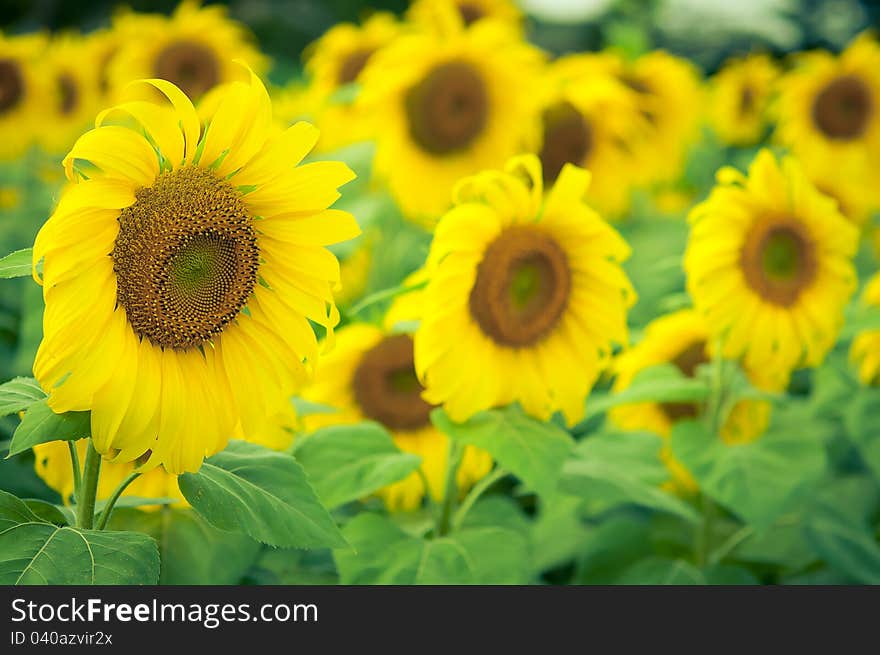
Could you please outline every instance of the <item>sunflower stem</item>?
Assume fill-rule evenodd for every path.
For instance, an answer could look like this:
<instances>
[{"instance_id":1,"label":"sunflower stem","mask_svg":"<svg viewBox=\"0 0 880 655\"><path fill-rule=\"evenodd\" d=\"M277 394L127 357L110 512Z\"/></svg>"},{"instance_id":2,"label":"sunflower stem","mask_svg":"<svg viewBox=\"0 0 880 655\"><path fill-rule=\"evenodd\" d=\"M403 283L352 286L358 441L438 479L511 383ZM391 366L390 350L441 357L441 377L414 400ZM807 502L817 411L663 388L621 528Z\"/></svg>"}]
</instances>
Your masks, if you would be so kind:
<instances>
[{"instance_id":1,"label":"sunflower stem","mask_svg":"<svg viewBox=\"0 0 880 655\"><path fill-rule=\"evenodd\" d=\"M458 442L452 440L448 454L446 477L443 499L437 522L436 537L444 536L450 532L452 513L457 500L458 494L456 479L459 466L462 458L463 448Z\"/></svg>"},{"instance_id":2,"label":"sunflower stem","mask_svg":"<svg viewBox=\"0 0 880 655\"><path fill-rule=\"evenodd\" d=\"M114 491L107 501L99 517L97 524L96 529L100 530L104 530L116 503L120 496L131 483L142 474L136 471L128 475Z\"/></svg>"},{"instance_id":3,"label":"sunflower stem","mask_svg":"<svg viewBox=\"0 0 880 655\"><path fill-rule=\"evenodd\" d=\"M92 529L94 524L94 511L101 464L101 456L95 449L92 441L90 438L87 442L87 450L81 483L76 506L76 526L83 529Z\"/></svg>"},{"instance_id":4,"label":"sunflower stem","mask_svg":"<svg viewBox=\"0 0 880 655\"><path fill-rule=\"evenodd\" d=\"M458 530L461 526L469 511L486 490L500 479L506 476L509 472L499 467L497 467L478 482L473 487L455 513L452 520L452 527L453 531Z\"/></svg>"},{"instance_id":5,"label":"sunflower stem","mask_svg":"<svg viewBox=\"0 0 880 655\"><path fill-rule=\"evenodd\" d=\"M68 448L70 453L72 469L74 490L74 503L77 503L80 496L80 491L82 482L81 471L81 465L79 459L78 452L74 441L67 441ZM65 504L68 499L64 499Z\"/></svg>"},{"instance_id":6,"label":"sunflower stem","mask_svg":"<svg viewBox=\"0 0 880 655\"><path fill-rule=\"evenodd\" d=\"M724 363L721 353L722 345L719 340L715 345L711 363L710 395L707 407L706 417L710 433L720 439L726 390L725 386ZM694 556L697 566L702 569L706 566L713 548L714 523L718 509L712 499L703 492L700 492L700 507L703 521L697 526L694 544Z\"/></svg>"}]
</instances>

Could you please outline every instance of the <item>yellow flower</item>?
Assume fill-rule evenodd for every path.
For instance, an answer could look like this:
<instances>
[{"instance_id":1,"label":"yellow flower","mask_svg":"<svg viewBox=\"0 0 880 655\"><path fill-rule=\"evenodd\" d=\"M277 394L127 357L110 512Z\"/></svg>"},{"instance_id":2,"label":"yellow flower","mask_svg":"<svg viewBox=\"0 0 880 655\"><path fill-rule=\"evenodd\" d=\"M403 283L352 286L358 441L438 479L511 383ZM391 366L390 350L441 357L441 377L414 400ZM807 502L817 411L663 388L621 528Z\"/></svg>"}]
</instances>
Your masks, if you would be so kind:
<instances>
[{"instance_id":1,"label":"yellow flower","mask_svg":"<svg viewBox=\"0 0 880 655\"><path fill-rule=\"evenodd\" d=\"M718 184L707 200L693 208L689 216L691 231L685 255L688 289L713 338L723 340L722 355L730 359L743 359L745 370L762 371L770 388L784 387L793 368L818 365L834 343L843 319L843 308L856 287L856 276L852 261L858 241L857 229L842 216L831 199L818 192L808 180L797 161L787 156L780 165L769 150L762 149L750 167L747 178L732 168L723 168L717 173Z\"/></svg>"},{"instance_id":2,"label":"yellow flower","mask_svg":"<svg viewBox=\"0 0 880 655\"><path fill-rule=\"evenodd\" d=\"M49 99L49 93L41 76L36 62L45 50L46 39L43 35L9 36L0 33L0 160L15 159L31 144L39 130L44 127L43 119Z\"/></svg>"},{"instance_id":3,"label":"yellow flower","mask_svg":"<svg viewBox=\"0 0 880 655\"><path fill-rule=\"evenodd\" d=\"M880 167L880 46L864 33L854 40L845 51L836 57L826 52L812 52L799 55L795 68L780 80L777 139L790 148L808 170L816 166L832 166L843 175L858 175L865 170Z\"/></svg>"},{"instance_id":4,"label":"yellow flower","mask_svg":"<svg viewBox=\"0 0 880 655\"><path fill-rule=\"evenodd\" d=\"M560 409L569 425L583 416L585 397L610 358L612 342L627 342L626 310L636 296L621 266L630 250L619 234L582 201L589 183L589 173L568 163L545 198L540 163L534 155L512 159L504 171L487 171L462 181L455 191L455 205L439 222L429 255L423 312L415 340L415 359L418 376L426 388L425 400L443 406L454 421L464 421L480 410L519 402L526 412L544 420Z\"/></svg>"},{"instance_id":5,"label":"yellow flower","mask_svg":"<svg viewBox=\"0 0 880 655\"><path fill-rule=\"evenodd\" d=\"M643 340L639 344L620 355L613 364L616 375L613 390L617 392L627 389L639 372L652 366L667 363L673 364L686 376L693 377L698 366L712 360L712 349L709 333L701 316L692 309L684 309L656 319L647 326ZM610 419L624 430L647 430L667 439L675 422L684 419L697 417L701 409L695 403L657 403L645 402L620 406L611 410ZM744 400L735 405L721 430L721 439L730 444L746 443L755 439L766 429L770 412L770 403L763 401ZM661 454L673 477L672 488L684 491L696 490L696 484L686 469L674 459L667 442Z\"/></svg>"},{"instance_id":6,"label":"yellow flower","mask_svg":"<svg viewBox=\"0 0 880 655\"><path fill-rule=\"evenodd\" d=\"M340 273L340 288L336 296L339 305L348 305L361 296L366 288L372 261L371 248L362 242L347 256L341 258Z\"/></svg>"},{"instance_id":7,"label":"yellow flower","mask_svg":"<svg viewBox=\"0 0 880 655\"><path fill-rule=\"evenodd\" d=\"M733 145L749 145L761 142L768 124L767 111L779 72L777 66L769 56L762 54L752 54L744 58L728 61L718 73L712 78L709 92L708 115L713 128L718 135L725 143Z\"/></svg>"},{"instance_id":8,"label":"yellow flower","mask_svg":"<svg viewBox=\"0 0 880 655\"><path fill-rule=\"evenodd\" d=\"M545 185L550 186L557 178L564 164L571 163L590 171L592 176L587 200L603 214L617 216L627 210L635 163L632 154L635 146L646 137L651 126L640 112L637 94L608 72L593 55L573 55L558 59L549 66L544 77L548 86L542 108L542 130L539 153L542 164Z\"/></svg>"},{"instance_id":9,"label":"yellow flower","mask_svg":"<svg viewBox=\"0 0 880 655\"><path fill-rule=\"evenodd\" d=\"M363 86L359 99L365 111L376 112L377 150L373 167L377 175L386 180L393 195L407 216L432 225L449 205L452 188L459 179L483 169L498 166L521 149L525 137L536 130L537 73L544 56L536 49L518 39L512 31L496 21L479 21L466 30L452 22L441 31L406 33L371 58L361 76Z\"/></svg>"},{"instance_id":10,"label":"yellow flower","mask_svg":"<svg viewBox=\"0 0 880 655\"><path fill-rule=\"evenodd\" d=\"M523 15L521 11L512 0L414 0L407 13L407 18L418 25L430 28L449 19L443 15L453 14L465 26L469 26L476 22L486 19L499 21L521 32L523 24Z\"/></svg>"},{"instance_id":11,"label":"yellow flower","mask_svg":"<svg viewBox=\"0 0 880 655\"><path fill-rule=\"evenodd\" d=\"M109 72L110 86L119 92L132 80L155 77L172 82L194 101L215 86L236 80L239 69L233 60L241 60L258 73L264 72L268 64L267 59L251 44L251 40L243 27L226 16L226 8L219 5L200 7L196 0L183 0L170 18L153 15L120 15L119 27L127 36L110 62Z\"/></svg>"},{"instance_id":12,"label":"yellow flower","mask_svg":"<svg viewBox=\"0 0 880 655\"><path fill-rule=\"evenodd\" d=\"M873 212L880 208L880 187L872 183L872 176L877 174L869 168L848 169L840 168L836 159L821 163L813 162L806 170L808 176L815 187L822 193L835 201L841 214L846 218L858 226L865 226Z\"/></svg>"},{"instance_id":13,"label":"yellow flower","mask_svg":"<svg viewBox=\"0 0 880 655\"><path fill-rule=\"evenodd\" d=\"M402 333L392 333L369 324L352 324L338 331L335 349L320 361L313 384L302 394L307 399L337 408L335 413L310 415L303 418L309 431L328 425L348 424L370 419L379 423L389 430L395 443L401 450L421 456L423 470L432 497L439 501L443 496L449 445L449 439L431 424L429 414L432 408L420 395L422 390L414 372L412 336ZM424 496L424 485L416 472L378 492L391 511L412 510L420 505ZM463 492L491 469L492 462L489 454L468 446L457 474L458 489Z\"/></svg>"},{"instance_id":14,"label":"yellow flower","mask_svg":"<svg viewBox=\"0 0 880 655\"><path fill-rule=\"evenodd\" d=\"M880 384L880 330L867 330L855 338L852 344L850 354L851 360L858 365L859 378L865 385ZM880 308L880 273L876 273L867 284L864 291L863 299L866 304Z\"/></svg>"},{"instance_id":15,"label":"yellow flower","mask_svg":"<svg viewBox=\"0 0 880 655\"><path fill-rule=\"evenodd\" d=\"M327 208L340 196L336 188L353 178L351 171L339 161L297 165L318 139L317 129L303 122L270 136L273 112L261 80L251 73L249 81L227 84L212 113L202 125L191 102L177 87L161 79L142 82L166 94L172 104L135 101L114 107L98 115L95 129L81 136L63 162L70 183L53 214L41 230L34 245L34 265L43 259L44 334L33 369L54 411L91 410L91 433L97 450L110 460L131 461L150 453L147 468L162 463L170 473L198 470L204 456L220 451L238 426L248 436L262 432L273 408L281 406L306 378L319 350L310 321L331 331L340 318L330 290L338 283L339 263L325 246L356 236L360 231L351 214Z\"/></svg>"}]
</instances>

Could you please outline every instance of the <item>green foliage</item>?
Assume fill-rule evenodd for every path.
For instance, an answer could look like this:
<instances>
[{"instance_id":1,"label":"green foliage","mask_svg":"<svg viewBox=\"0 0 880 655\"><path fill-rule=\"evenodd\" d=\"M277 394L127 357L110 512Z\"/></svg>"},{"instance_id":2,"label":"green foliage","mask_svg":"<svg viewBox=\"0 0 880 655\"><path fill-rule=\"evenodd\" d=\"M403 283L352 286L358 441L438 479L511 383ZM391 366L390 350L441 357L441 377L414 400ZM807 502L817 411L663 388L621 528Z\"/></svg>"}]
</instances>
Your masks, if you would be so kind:
<instances>
[{"instance_id":1,"label":"green foliage","mask_svg":"<svg viewBox=\"0 0 880 655\"><path fill-rule=\"evenodd\" d=\"M41 400L30 403L21 423L15 431L9 449L8 457L18 454L36 445L56 440L71 441L80 439L90 436L90 412L71 412L56 414L48 405L46 400Z\"/></svg>"},{"instance_id":2,"label":"green foliage","mask_svg":"<svg viewBox=\"0 0 880 655\"><path fill-rule=\"evenodd\" d=\"M32 378L18 377L0 385L0 416L6 415L26 410L34 403L45 398L46 394L42 390L37 382Z\"/></svg>"},{"instance_id":3,"label":"green foliage","mask_svg":"<svg viewBox=\"0 0 880 655\"><path fill-rule=\"evenodd\" d=\"M0 259L0 278L7 279L26 276L30 276L32 271L32 266L33 252L31 248L27 248L13 252Z\"/></svg>"}]
</instances>

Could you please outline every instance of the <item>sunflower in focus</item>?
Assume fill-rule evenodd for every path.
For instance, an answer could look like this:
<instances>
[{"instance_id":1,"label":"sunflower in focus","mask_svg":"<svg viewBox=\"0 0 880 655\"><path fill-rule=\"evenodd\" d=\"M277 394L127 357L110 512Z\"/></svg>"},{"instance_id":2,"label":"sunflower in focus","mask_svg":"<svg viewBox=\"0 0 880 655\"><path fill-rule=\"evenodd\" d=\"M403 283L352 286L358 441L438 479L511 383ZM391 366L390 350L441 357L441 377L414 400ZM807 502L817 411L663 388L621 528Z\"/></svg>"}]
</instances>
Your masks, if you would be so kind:
<instances>
[{"instance_id":1,"label":"sunflower in focus","mask_svg":"<svg viewBox=\"0 0 880 655\"><path fill-rule=\"evenodd\" d=\"M590 171L592 175L587 200L603 214L617 216L625 211L629 203L630 183L634 176L635 161L632 156L634 146L647 136L650 124L639 111L637 94L614 76L609 75L593 55L572 55L555 60L548 68L544 76L548 86L541 115L542 119L539 153L546 187L551 186L567 162Z\"/></svg>"},{"instance_id":2,"label":"sunflower in focus","mask_svg":"<svg viewBox=\"0 0 880 655\"><path fill-rule=\"evenodd\" d=\"M79 138L63 161L69 185L34 244L34 267L43 260L44 332L33 369L54 411L91 410L91 433L96 449L108 459L124 462L146 457L146 469L162 463L170 474L197 470L205 456L219 451L237 431L249 436L262 433L269 418L307 378L318 353L317 339L310 321L331 333L339 318L331 290L339 282L339 261L325 246L355 237L360 231L351 214L327 208L340 196L336 189L354 176L341 162L299 163L318 140L317 129L301 122L282 132L273 131L271 103L262 82L251 72L249 81L227 84L203 125L186 94L166 80L146 80L141 83L162 92L170 102L130 101L104 111L96 118L96 127Z\"/></svg>"},{"instance_id":3,"label":"sunflower in focus","mask_svg":"<svg viewBox=\"0 0 880 655\"><path fill-rule=\"evenodd\" d=\"M846 176L880 166L880 46L866 33L855 39L839 56L820 51L805 53L797 57L795 68L781 79L777 139L790 148L809 170L816 166L831 166Z\"/></svg>"},{"instance_id":4,"label":"sunflower in focus","mask_svg":"<svg viewBox=\"0 0 880 655\"><path fill-rule=\"evenodd\" d=\"M439 16L452 14L466 27L484 19L494 20L502 22L510 27L521 31L523 24L523 13L512 0L414 0L407 13L407 18L417 25L429 28L444 20Z\"/></svg>"},{"instance_id":5,"label":"sunflower in focus","mask_svg":"<svg viewBox=\"0 0 880 655\"><path fill-rule=\"evenodd\" d=\"M712 79L709 90L708 115L713 128L724 143L740 146L761 142L768 125L768 108L779 73L778 67L769 56L762 54L752 54L744 58L728 61Z\"/></svg>"},{"instance_id":6,"label":"sunflower in focus","mask_svg":"<svg viewBox=\"0 0 880 655\"><path fill-rule=\"evenodd\" d=\"M647 326L643 340L616 358L614 368L616 375L613 390L617 393L628 388L637 374L644 369L661 364L672 364L685 376L694 378L698 366L708 363L713 359L709 333L701 316L692 309L684 309L656 319ZM657 403L645 402L619 406L610 411L610 419L621 428L627 430L647 430L667 439L676 421L698 417L702 409L697 403ZM767 428L771 405L765 401L743 400L734 406L720 432L721 439L728 444L746 443L755 439ZM696 485L692 477L672 455L670 447L666 442L660 455L674 477L669 487L686 492L696 490Z\"/></svg>"},{"instance_id":7,"label":"sunflower in focus","mask_svg":"<svg viewBox=\"0 0 880 655\"><path fill-rule=\"evenodd\" d=\"M421 397L423 389L416 376L413 361L413 339L409 334L391 332L369 324L351 324L339 330L334 350L321 360L314 381L302 395L309 400L335 407L339 411L328 414L315 414L304 417L305 426L310 431L329 425L356 423L365 420L374 420L389 430L396 445L403 451L419 455L422 459L422 468L432 499L442 500L448 459L449 439L431 424L429 415L433 407ZM417 508L426 494L420 475L414 472L406 478L380 490L379 494L391 511L405 511ZM473 447L467 447L457 474L458 487L463 492L492 468L491 456Z\"/></svg>"},{"instance_id":8,"label":"sunflower in focus","mask_svg":"<svg viewBox=\"0 0 880 655\"><path fill-rule=\"evenodd\" d=\"M18 156L28 147L35 136L44 125L41 119L49 102L49 93L38 70L37 61L46 47L46 37L41 34L10 36L0 33L0 160L12 159Z\"/></svg>"},{"instance_id":9,"label":"sunflower in focus","mask_svg":"<svg viewBox=\"0 0 880 655\"><path fill-rule=\"evenodd\" d=\"M363 87L358 99L366 110L382 117L376 124L377 147L373 170L387 181L391 192L406 216L432 225L448 206L453 186L459 179L487 168L500 166L509 157L518 153L528 134L534 138L537 126L537 77L543 58L542 52L522 41L505 25L491 21L478 21L468 29L450 20L443 30L406 33L372 57L361 75Z\"/></svg>"},{"instance_id":10,"label":"sunflower in focus","mask_svg":"<svg viewBox=\"0 0 880 655\"><path fill-rule=\"evenodd\" d=\"M240 71L234 60L242 60L257 73L262 73L268 68L268 61L251 42L250 36L240 24L228 19L225 7L217 5L202 8L197 1L184 0L169 18L156 15L122 14L118 20L118 29L127 35L110 62L108 72L111 88L120 92L130 81L145 78L158 78L172 82L194 101L216 86L236 79Z\"/></svg>"},{"instance_id":11,"label":"sunflower in focus","mask_svg":"<svg viewBox=\"0 0 880 655\"><path fill-rule=\"evenodd\" d=\"M855 338L852 344L850 354L851 360L858 365L859 378L865 385L880 384L880 330L867 330ZM876 307L880 307L880 273L876 273L867 284L864 291L863 300L865 304Z\"/></svg>"},{"instance_id":12,"label":"sunflower in focus","mask_svg":"<svg viewBox=\"0 0 880 655\"><path fill-rule=\"evenodd\" d=\"M613 343L624 344L627 340L626 312L636 295L620 265L629 255L629 246L583 199L589 185L590 173L566 163L550 191L544 197L541 164L533 155L511 159L504 171L486 171L464 180L457 186L453 208L439 221L429 255L423 313L415 338L415 365L428 402L442 405L453 420L462 422L480 410L519 402L527 413L544 420L560 409L569 425L582 418L586 396L610 357Z\"/></svg>"},{"instance_id":13,"label":"sunflower in focus","mask_svg":"<svg viewBox=\"0 0 880 655\"><path fill-rule=\"evenodd\" d=\"M46 109L45 122L40 132L40 142L47 151L53 153L62 153L67 151L82 131L88 127L97 112L99 96L96 61L92 59L93 50L81 36L72 33L54 37L40 62L43 78L50 87L50 101Z\"/></svg>"},{"instance_id":14,"label":"sunflower in focus","mask_svg":"<svg viewBox=\"0 0 880 655\"><path fill-rule=\"evenodd\" d=\"M839 211L834 201L821 193L810 183L798 162L790 156L779 163L769 149L761 150L749 168L748 177L727 166L717 173L718 183L707 200L693 208L689 216L691 231L684 259L688 290L714 339L722 340L722 357L742 360L745 370L762 371L769 389L785 388L791 371L800 366L817 366L833 345L843 320L843 308L855 289L856 275L852 262L858 243L858 231Z\"/></svg>"}]
</instances>

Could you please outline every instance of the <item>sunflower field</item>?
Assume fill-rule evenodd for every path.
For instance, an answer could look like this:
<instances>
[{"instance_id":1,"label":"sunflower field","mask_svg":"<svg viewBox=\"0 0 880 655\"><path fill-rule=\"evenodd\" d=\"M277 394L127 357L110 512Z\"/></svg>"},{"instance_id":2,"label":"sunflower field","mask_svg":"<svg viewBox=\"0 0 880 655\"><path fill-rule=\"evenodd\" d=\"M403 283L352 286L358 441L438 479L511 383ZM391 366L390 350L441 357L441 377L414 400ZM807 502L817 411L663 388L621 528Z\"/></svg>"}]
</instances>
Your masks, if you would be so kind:
<instances>
[{"instance_id":1,"label":"sunflower field","mask_svg":"<svg viewBox=\"0 0 880 655\"><path fill-rule=\"evenodd\" d=\"M201 3L183 2L0 3L0 450L0 583L52 585L533 584L880 584L880 65L879 6L862 1L456 0Z\"/></svg>"}]
</instances>

